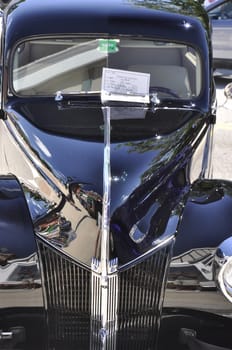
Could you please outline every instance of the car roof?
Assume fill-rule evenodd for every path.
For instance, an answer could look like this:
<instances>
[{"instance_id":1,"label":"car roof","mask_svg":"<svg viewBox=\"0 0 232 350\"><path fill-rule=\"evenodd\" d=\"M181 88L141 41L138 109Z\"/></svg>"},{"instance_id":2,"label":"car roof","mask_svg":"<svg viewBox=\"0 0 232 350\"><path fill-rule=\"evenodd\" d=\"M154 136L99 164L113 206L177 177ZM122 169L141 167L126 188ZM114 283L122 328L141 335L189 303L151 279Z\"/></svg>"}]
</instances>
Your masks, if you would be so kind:
<instances>
[{"instance_id":1,"label":"car roof","mask_svg":"<svg viewBox=\"0 0 232 350\"><path fill-rule=\"evenodd\" d=\"M187 7L179 1L180 5L176 5L176 2L171 0L164 0L159 3L154 0L147 1L135 0L58 0L47 0L41 3L41 0L23 0L15 1L13 0L4 12L4 22L7 26L6 41L10 45L25 37L40 35L59 34L72 34L100 33L112 35L122 34L123 35L137 35L162 37L162 35L169 36L178 40L178 36L180 31L180 25L189 22L188 30L182 31L182 37L183 41L191 41L191 36L196 35L197 29L201 26L208 28L207 18L204 8L196 1L189 0Z\"/></svg>"}]
</instances>

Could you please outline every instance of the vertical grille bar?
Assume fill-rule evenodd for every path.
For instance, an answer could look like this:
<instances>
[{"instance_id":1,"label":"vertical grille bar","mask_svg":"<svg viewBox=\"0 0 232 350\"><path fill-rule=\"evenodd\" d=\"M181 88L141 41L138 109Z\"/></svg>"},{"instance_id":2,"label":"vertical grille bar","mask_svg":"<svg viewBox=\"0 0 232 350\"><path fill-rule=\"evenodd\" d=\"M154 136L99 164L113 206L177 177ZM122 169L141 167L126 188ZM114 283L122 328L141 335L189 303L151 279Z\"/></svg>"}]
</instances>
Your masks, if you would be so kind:
<instances>
[{"instance_id":1,"label":"vertical grille bar","mask_svg":"<svg viewBox=\"0 0 232 350\"><path fill-rule=\"evenodd\" d=\"M101 293L100 276L95 273L92 273L91 292L91 326L90 343L91 347L89 347L93 350L98 350L100 345L100 336L99 332L101 325Z\"/></svg>"},{"instance_id":2,"label":"vertical grille bar","mask_svg":"<svg viewBox=\"0 0 232 350\"><path fill-rule=\"evenodd\" d=\"M118 295L118 276L117 274L113 274L109 279L109 287L108 308L107 318L108 324L108 332L109 330L107 345L107 350L116 350L117 332L117 326L118 328L117 319L117 315Z\"/></svg>"}]
</instances>

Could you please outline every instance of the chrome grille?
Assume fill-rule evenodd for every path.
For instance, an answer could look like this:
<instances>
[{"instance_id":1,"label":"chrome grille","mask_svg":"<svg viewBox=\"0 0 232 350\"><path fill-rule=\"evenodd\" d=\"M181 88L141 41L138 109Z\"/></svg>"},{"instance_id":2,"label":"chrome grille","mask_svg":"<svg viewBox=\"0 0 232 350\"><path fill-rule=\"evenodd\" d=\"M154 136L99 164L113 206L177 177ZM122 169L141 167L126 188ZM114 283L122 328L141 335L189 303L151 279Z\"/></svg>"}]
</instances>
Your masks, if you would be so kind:
<instances>
[{"instance_id":1,"label":"chrome grille","mask_svg":"<svg viewBox=\"0 0 232 350\"><path fill-rule=\"evenodd\" d=\"M119 285L118 308L118 326L117 349L131 349L135 350L142 349L154 349L156 344L159 327L165 282L165 278L170 260L170 246L167 246L134 267L123 272L119 273Z\"/></svg>"},{"instance_id":2,"label":"chrome grille","mask_svg":"<svg viewBox=\"0 0 232 350\"><path fill-rule=\"evenodd\" d=\"M88 349L90 337L90 310L91 306L90 297L90 290L91 272L84 268L79 266L43 242L38 240L39 254L40 258L42 273L44 292L47 314L49 338L51 343L62 341L70 343L78 342L80 349Z\"/></svg>"},{"instance_id":3,"label":"chrome grille","mask_svg":"<svg viewBox=\"0 0 232 350\"><path fill-rule=\"evenodd\" d=\"M38 238L38 243L47 313L50 343L54 349L59 349L58 343L71 344L70 349L74 343L78 349L110 350L115 349L131 349L135 350L154 349L157 341L165 282L168 267L170 262L172 243L160 248L151 255L133 266L128 267L124 270L119 270L116 274L110 276L108 306L109 313L107 317L109 321L108 335L103 346L101 338L101 304L100 297L101 289L99 275L72 261ZM117 311L115 307L114 298L117 298Z\"/></svg>"}]
</instances>

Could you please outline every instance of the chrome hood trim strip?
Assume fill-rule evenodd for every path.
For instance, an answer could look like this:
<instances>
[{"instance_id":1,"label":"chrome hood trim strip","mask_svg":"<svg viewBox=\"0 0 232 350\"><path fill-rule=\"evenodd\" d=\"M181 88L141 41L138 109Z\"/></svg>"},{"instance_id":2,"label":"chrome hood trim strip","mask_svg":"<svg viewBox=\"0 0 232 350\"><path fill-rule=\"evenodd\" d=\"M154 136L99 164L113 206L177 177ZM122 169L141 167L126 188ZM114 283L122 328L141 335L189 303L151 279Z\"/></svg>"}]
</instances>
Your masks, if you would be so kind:
<instances>
[{"instance_id":1,"label":"chrome hood trim strip","mask_svg":"<svg viewBox=\"0 0 232 350\"><path fill-rule=\"evenodd\" d=\"M110 130L111 126L110 119L110 111L111 113L110 107L103 107L104 121L104 152L103 185L103 200L102 217L101 232L102 230L101 243L101 267L102 279L106 278L108 274L109 249L109 238L110 216L110 202L111 180L111 175L110 152Z\"/></svg>"},{"instance_id":2,"label":"chrome hood trim strip","mask_svg":"<svg viewBox=\"0 0 232 350\"><path fill-rule=\"evenodd\" d=\"M100 265L96 262L92 264L91 293L91 326L92 332L90 333L91 341L90 341L92 349L107 349L109 344L112 350L116 349L117 310L118 278L117 274L109 276L109 246L110 212L111 184L110 141L110 136L111 124L110 120L111 108L106 106L107 107L103 107L104 121L104 157L103 180L103 203L101 229L101 256Z\"/></svg>"}]
</instances>

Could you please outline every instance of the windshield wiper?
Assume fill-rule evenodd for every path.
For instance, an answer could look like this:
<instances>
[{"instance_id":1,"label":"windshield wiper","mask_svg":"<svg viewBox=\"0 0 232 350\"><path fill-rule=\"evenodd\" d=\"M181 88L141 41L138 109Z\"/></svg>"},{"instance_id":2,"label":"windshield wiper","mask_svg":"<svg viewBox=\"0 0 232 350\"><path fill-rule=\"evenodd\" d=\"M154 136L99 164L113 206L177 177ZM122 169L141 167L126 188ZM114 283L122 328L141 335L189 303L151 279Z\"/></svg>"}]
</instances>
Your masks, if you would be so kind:
<instances>
[{"instance_id":1,"label":"windshield wiper","mask_svg":"<svg viewBox=\"0 0 232 350\"><path fill-rule=\"evenodd\" d=\"M100 95L100 91L96 90L97 91L79 91L75 92L75 91L67 93L63 93L60 89L59 91L57 91L54 98L56 102L59 102L65 99L66 101L67 99L69 100L74 97L95 95Z\"/></svg>"}]
</instances>

